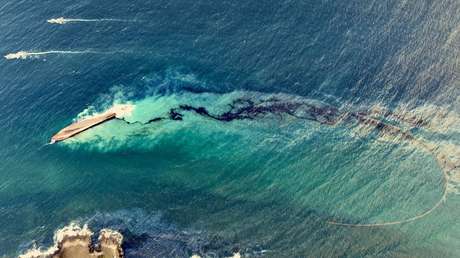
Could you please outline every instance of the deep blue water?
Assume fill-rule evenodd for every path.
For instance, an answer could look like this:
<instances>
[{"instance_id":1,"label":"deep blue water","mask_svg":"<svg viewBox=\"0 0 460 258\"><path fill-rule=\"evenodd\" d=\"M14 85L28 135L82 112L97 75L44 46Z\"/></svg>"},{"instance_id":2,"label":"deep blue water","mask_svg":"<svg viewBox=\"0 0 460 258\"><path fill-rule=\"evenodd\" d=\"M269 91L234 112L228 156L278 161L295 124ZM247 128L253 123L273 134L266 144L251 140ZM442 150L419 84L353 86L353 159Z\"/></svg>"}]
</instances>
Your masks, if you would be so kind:
<instances>
[{"instance_id":1,"label":"deep blue water","mask_svg":"<svg viewBox=\"0 0 460 258\"><path fill-rule=\"evenodd\" d=\"M214 121L191 112L185 113L183 121L166 121L145 126L112 121L67 142L45 146L51 136L88 108L102 111L117 103L131 103L137 106L130 121L140 121L161 115L180 104L203 106L216 113L223 111L236 98L267 99L275 96L286 102L305 101L354 111L370 110L378 104L392 110L417 110L432 126L410 129L417 137L423 137L458 161L460 96L460 2L456 0L428 1L202 1L131 1L119 2L101 1L1 1L0 6L0 52L4 55L21 51L36 53L50 51L89 51L81 53L46 53L22 59L0 59L0 255L15 256L36 242L40 245L51 244L53 231L73 221L87 222L95 228L106 226L117 228L128 235L128 257L166 257L164 250L176 250L173 256L208 255L227 256L237 249L246 256L291 257L364 257L368 256L425 257L457 257L460 252L459 198L453 189L440 207L423 219L401 225L370 228L343 227L327 224L331 219L354 223L375 223L409 218L428 209L442 196L442 169L430 153L401 141L385 141L375 133L364 133L357 124L327 125L286 115L267 114L256 119L227 122ZM120 21L88 21L51 24L45 20L62 16L67 18L116 19ZM459 187L453 172L448 187ZM177 238L160 237L170 233Z\"/></svg>"}]
</instances>

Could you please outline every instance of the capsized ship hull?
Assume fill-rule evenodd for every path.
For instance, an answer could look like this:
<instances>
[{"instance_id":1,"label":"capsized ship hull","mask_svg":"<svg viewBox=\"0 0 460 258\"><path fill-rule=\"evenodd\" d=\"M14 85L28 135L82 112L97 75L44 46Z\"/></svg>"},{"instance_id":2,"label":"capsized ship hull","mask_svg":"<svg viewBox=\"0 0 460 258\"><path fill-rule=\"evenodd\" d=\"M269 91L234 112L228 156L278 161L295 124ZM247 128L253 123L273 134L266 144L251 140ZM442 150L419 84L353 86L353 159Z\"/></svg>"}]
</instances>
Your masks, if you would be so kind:
<instances>
[{"instance_id":1,"label":"capsized ship hull","mask_svg":"<svg viewBox=\"0 0 460 258\"><path fill-rule=\"evenodd\" d=\"M105 122L113 119L117 116L115 112L111 113L107 113L79 121L72 124L64 128L54 135L51 139L51 144L61 141L63 141L76 135L93 127Z\"/></svg>"}]
</instances>

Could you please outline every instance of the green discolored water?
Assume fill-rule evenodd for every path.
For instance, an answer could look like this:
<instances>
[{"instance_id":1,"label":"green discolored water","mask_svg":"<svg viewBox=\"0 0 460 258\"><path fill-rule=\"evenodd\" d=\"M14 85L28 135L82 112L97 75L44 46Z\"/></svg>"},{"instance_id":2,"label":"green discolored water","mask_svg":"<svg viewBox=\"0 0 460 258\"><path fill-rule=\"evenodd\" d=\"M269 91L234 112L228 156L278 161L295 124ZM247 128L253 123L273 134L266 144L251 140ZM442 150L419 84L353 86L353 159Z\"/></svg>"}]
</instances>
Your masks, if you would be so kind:
<instances>
[{"instance_id":1,"label":"green discolored water","mask_svg":"<svg viewBox=\"0 0 460 258\"><path fill-rule=\"evenodd\" d=\"M317 253L331 255L360 253L359 249L347 249L356 244L354 237L336 242L338 235L355 234L357 239L366 238L360 245L384 249L396 245L409 239L427 240L426 229L435 231L440 218L448 220L442 208L433 215L418 223L402 225L400 233L394 235L391 228L357 230L327 224L330 220L352 223L377 223L404 220L424 212L434 205L442 195L443 175L433 156L408 144L388 142L374 134L362 134L358 127L343 125L330 126L285 115L267 115L255 120L215 121L192 112L186 113L181 121L165 120L146 125L134 124L135 121L145 122L154 117L165 115L172 108L184 103L207 106L214 113L225 111L234 98L261 94L243 92L236 92L222 95L212 94L179 93L170 95L156 95L130 102L135 108L133 114L125 119L133 124L118 120L112 121L81 134L70 140L53 147L72 156L76 155L85 168L78 170L78 177L91 177L91 196L73 196L70 206L90 209L92 201L95 209L123 207L133 207L151 210L165 210L167 217L185 227L200 228L234 239L243 246L263 245L269 251L293 255L311 251L311 246L318 248ZM92 162L104 162L102 171L90 173Z\"/></svg>"},{"instance_id":2,"label":"green discolored water","mask_svg":"<svg viewBox=\"0 0 460 258\"><path fill-rule=\"evenodd\" d=\"M459 73L460 69L460 0L421 1L293 0L286 1L136 0L130 1L4 0L0 5L0 257L14 257L35 245L51 246L53 232L75 220L89 225L95 232L104 226L124 233L126 257L189 257L194 254L210 257L227 257L238 251L250 257L458 257L460 252L460 97ZM105 123L64 142L47 146L52 135L74 121L109 109L120 104L135 105L132 115ZM361 227L333 225L332 221Z\"/></svg>"}]
</instances>

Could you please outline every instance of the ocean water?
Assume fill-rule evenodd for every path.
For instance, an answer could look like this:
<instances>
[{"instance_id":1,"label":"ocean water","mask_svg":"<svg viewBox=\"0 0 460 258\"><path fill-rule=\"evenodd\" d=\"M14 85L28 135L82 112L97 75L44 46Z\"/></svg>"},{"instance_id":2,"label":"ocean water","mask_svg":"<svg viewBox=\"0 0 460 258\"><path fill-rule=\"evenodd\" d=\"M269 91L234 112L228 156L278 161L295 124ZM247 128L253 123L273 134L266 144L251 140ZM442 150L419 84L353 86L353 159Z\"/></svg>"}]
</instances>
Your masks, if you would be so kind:
<instances>
[{"instance_id":1,"label":"ocean water","mask_svg":"<svg viewBox=\"0 0 460 258\"><path fill-rule=\"evenodd\" d=\"M248 257L460 257L460 188L460 2L456 0L426 1L207 1L93 1L4 1L0 3L0 51L3 57L0 64L0 256L13 257L34 246L50 246L54 231L72 222L87 223L93 228L111 227L124 233L126 257L187 257L196 254L206 257L226 257L237 251ZM103 124L59 144L47 145L52 135L72 122L106 110L118 104L128 104L134 107L132 114ZM358 115L362 113L408 132L414 139L369 124ZM214 119L220 115L250 106L256 108L233 119ZM181 119L170 119L171 111L177 111ZM204 114L183 106L206 109ZM166 119L147 123L158 116Z\"/></svg>"}]
</instances>

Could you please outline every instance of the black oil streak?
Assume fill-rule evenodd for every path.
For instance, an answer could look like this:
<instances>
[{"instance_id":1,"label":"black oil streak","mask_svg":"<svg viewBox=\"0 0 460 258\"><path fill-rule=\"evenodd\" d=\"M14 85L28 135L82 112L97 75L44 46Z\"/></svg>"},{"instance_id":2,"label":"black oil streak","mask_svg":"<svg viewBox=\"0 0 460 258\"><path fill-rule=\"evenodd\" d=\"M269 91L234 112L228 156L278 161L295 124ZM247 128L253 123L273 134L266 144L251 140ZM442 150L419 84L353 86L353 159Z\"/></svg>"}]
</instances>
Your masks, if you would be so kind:
<instances>
[{"instance_id":1,"label":"black oil streak","mask_svg":"<svg viewBox=\"0 0 460 258\"><path fill-rule=\"evenodd\" d=\"M239 98L228 104L229 110L220 114L212 114L204 107L200 106L196 107L188 104L183 104L169 110L168 117L155 117L144 123L138 121L134 122L130 122L122 118L116 118L130 124L136 124L145 125L165 120L182 121L184 116L184 112L193 112L201 116L218 121L225 122L230 122L236 120L252 120L270 114L279 115L277 116L288 115L300 119L314 121L322 124L333 125L341 120L349 122L358 122L358 123L372 126L380 132L392 135L401 135L408 140L413 137L410 133L403 131L398 127L387 124L380 120L371 117L369 113L360 111L356 112L342 112L337 108L325 105L321 106L303 102L284 102L276 98L272 98L256 102L250 99L243 98ZM423 123L419 121L413 121L412 125L417 127Z\"/></svg>"}]
</instances>

